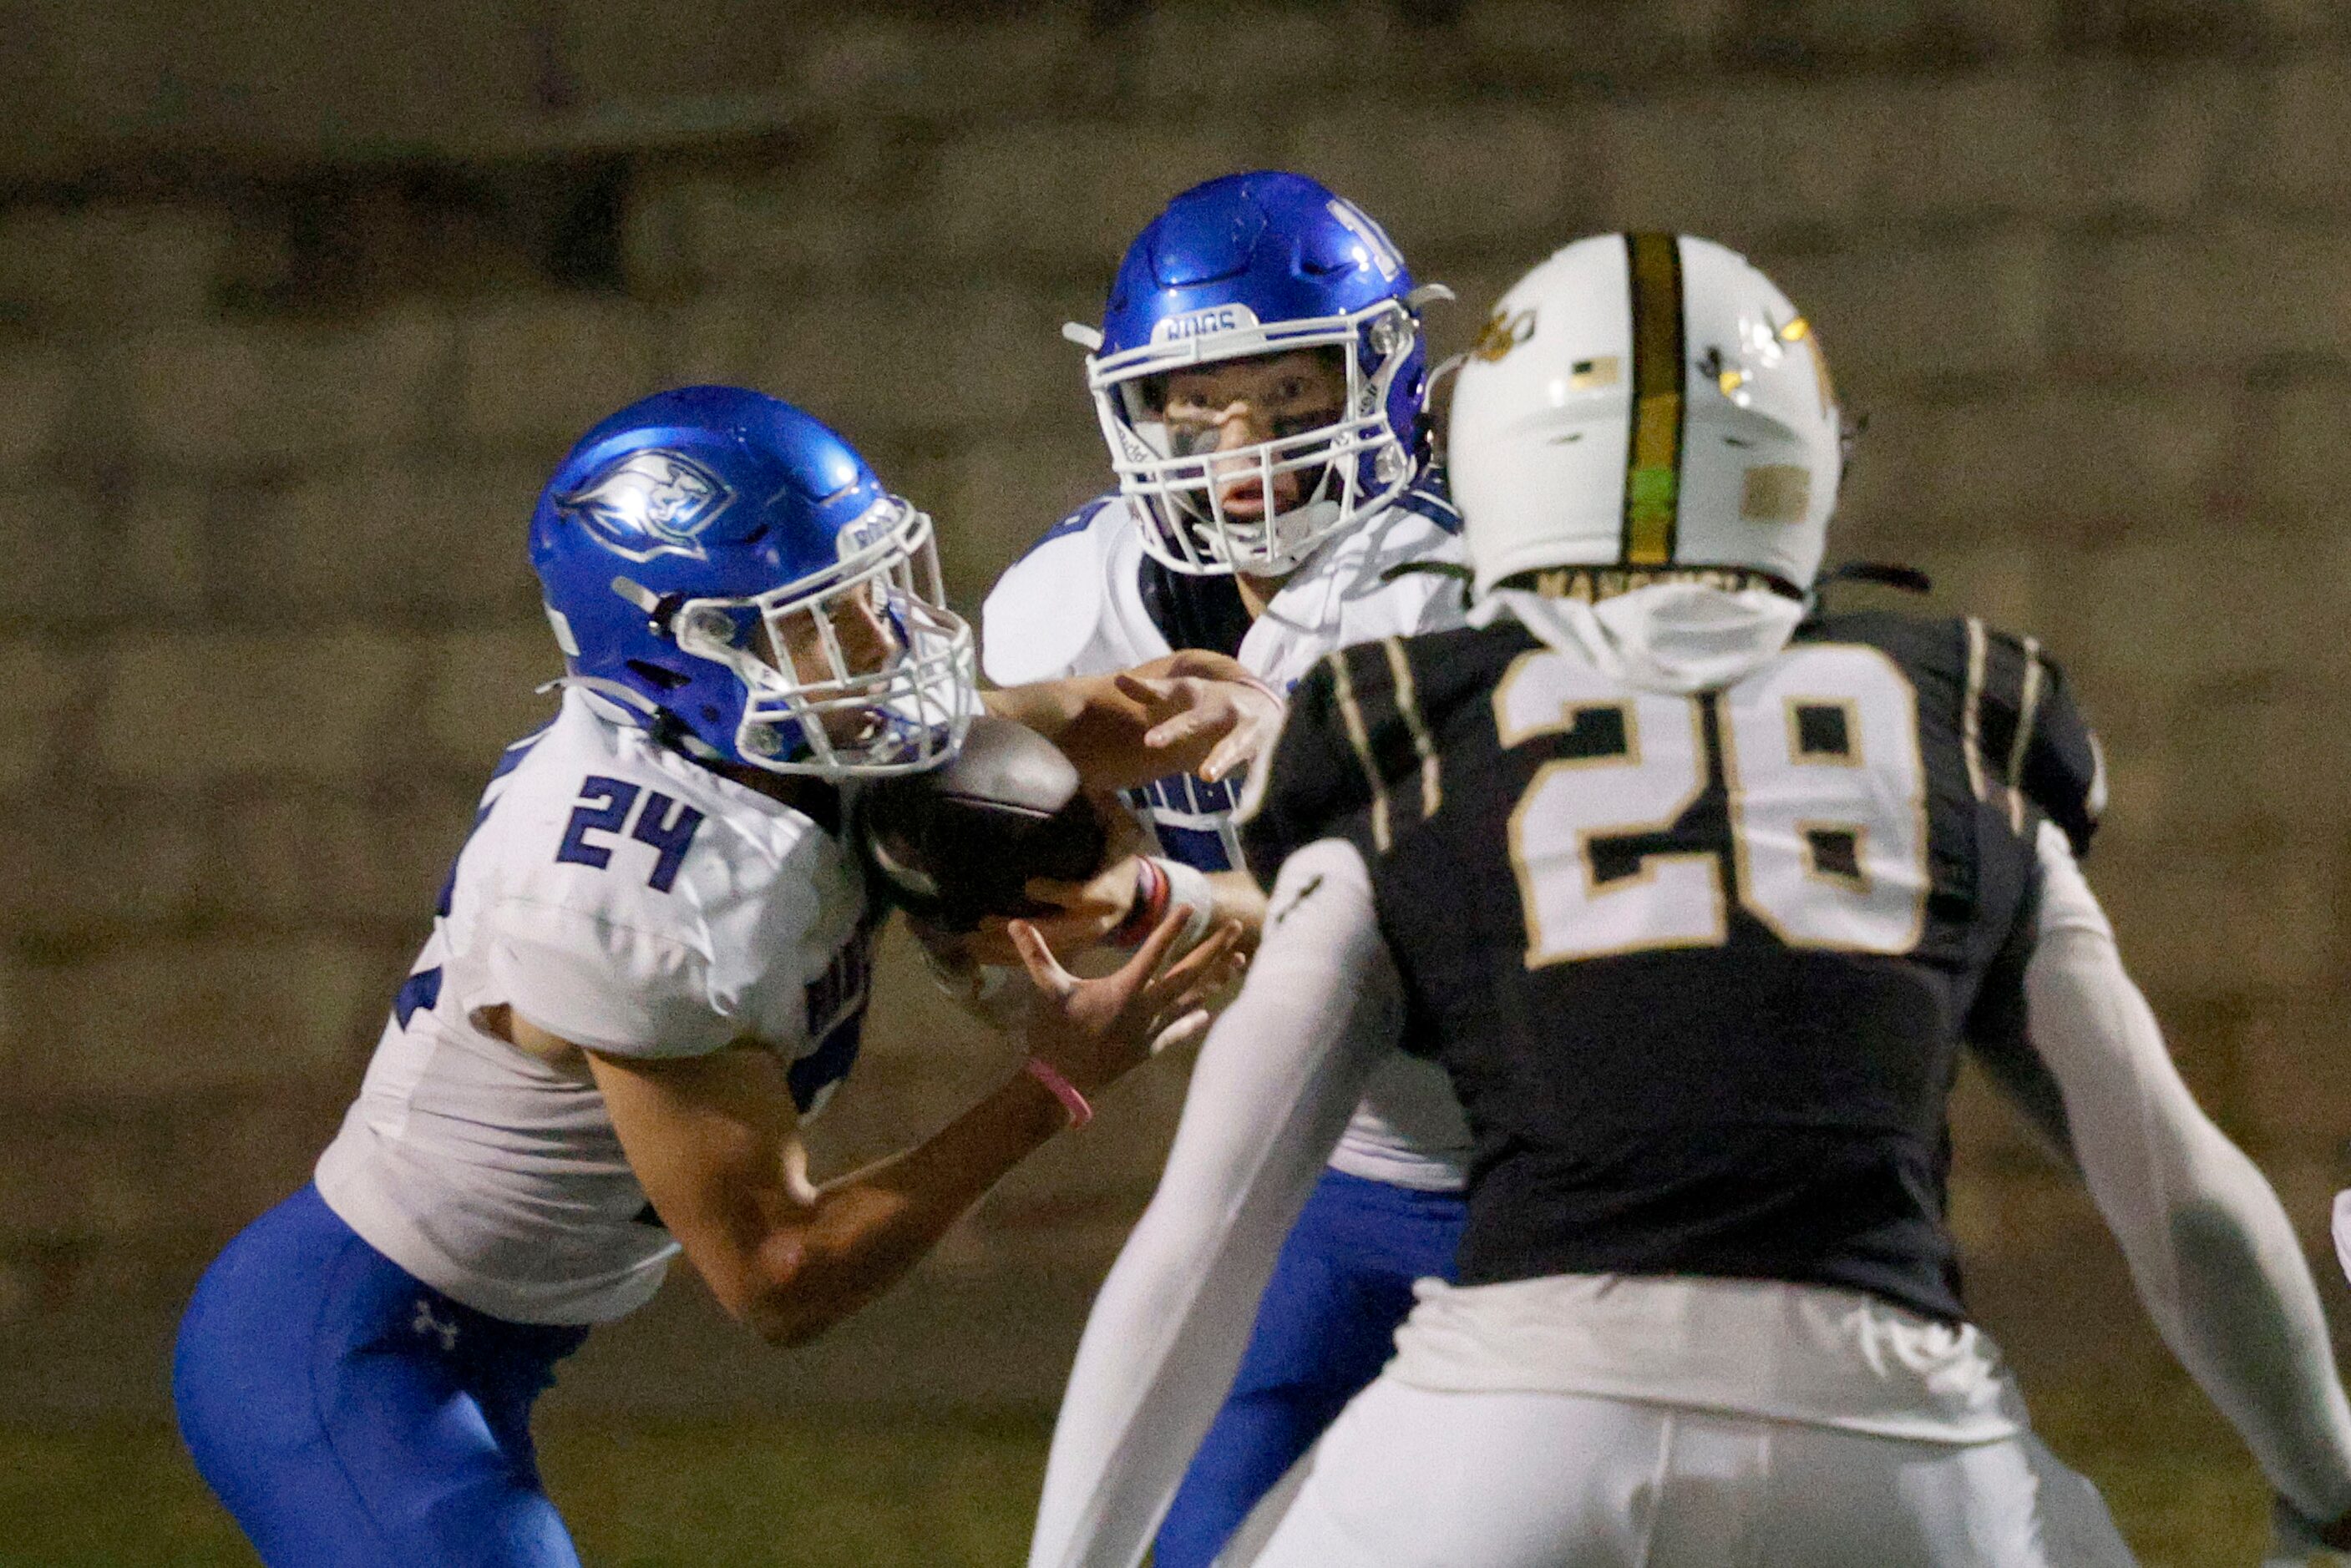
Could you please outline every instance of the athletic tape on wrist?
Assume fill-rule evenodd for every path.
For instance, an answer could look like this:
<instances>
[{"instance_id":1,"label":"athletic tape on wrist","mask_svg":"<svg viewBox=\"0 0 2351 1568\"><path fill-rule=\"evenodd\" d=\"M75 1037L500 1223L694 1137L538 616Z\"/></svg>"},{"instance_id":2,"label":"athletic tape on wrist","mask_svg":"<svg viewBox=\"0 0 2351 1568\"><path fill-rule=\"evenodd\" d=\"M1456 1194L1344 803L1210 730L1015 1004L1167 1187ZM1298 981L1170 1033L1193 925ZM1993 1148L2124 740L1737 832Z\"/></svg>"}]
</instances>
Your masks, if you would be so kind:
<instances>
[{"instance_id":1,"label":"athletic tape on wrist","mask_svg":"<svg viewBox=\"0 0 2351 1568\"><path fill-rule=\"evenodd\" d=\"M1176 950L1181 952L1200 941L1207 932L1214 919L1214 890L1206 872L1182 862L1155 857L1152 863L1158 867L1168 887L1164 908L1186 907L1191 912Z\"/></svg>"}]
</instances>

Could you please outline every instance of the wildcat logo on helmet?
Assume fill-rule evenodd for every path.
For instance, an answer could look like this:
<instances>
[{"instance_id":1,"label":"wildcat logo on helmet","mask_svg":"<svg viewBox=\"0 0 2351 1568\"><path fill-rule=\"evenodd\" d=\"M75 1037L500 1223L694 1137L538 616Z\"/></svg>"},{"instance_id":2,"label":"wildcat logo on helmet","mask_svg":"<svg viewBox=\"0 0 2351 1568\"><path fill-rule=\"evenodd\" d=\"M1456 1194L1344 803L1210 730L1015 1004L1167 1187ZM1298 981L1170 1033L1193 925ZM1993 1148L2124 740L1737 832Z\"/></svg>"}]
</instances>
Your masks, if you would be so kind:
<instances>
[{"instance_id":1,"label":"wildcat logo on helmet","mask_svg":"<svg viewBox=\"0 0 2351 1568\"><path fill-rule=\"evenodd\" d=\"M607 548L630 560L643 562L663 554L679 554L696 559L707 558L698 537L735 500L735 493L714 472L682 452L655 449L636 452L598 474L585 486L556 500L560 511L583 524Z\"/></svg>"}]
</instances>

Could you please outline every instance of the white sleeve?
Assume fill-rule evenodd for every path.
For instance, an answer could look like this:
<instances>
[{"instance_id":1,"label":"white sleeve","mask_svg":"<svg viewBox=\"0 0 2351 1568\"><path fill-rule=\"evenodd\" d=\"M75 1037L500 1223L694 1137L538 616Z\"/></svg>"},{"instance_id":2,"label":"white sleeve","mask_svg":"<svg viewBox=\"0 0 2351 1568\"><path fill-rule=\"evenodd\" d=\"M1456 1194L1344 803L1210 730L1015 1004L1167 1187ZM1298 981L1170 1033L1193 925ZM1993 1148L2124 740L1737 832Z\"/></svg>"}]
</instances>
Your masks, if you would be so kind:
<instances>
[{"instance_id":1,"label":"white sleeve","mask_svg":"<svg viewBox=\"0 0 2351 1568\"><path fill-rule=\"evenodd\" d=\"M2058 828L2044 824L2037 846L2044 879L2037 943L2025 974L2027 1033L2059 1084L2079 1161L2094 1199L2124 1250L2140 1297L2170 1348L2248 1443L2273 1487L2307 1517L2329 1521L2351 1509L2351 1412L2337 1377L2314 1282L2285 1211L2257 1168L2202 1114L2169 1058L2155 1017L2122 965L2111 929Z\"/></svg>"},{"instance_id":2,"label":"white sleeve","mask_svg":"<svg viewBox=\"0 0 2351 1568\"><path fill-rule=\"evenodd\" d=\"M2338 1262L2347 1279L2351 1279L2351 1189L2336 1193L2332 1210L2332 1231Z\"/></svg>"},{"instance_id":3,"label":"white sleeve","mask_svg":"<svg viewBox=\"0 0 2351 1568\"><path fill-rule=\"evenodd\" d=\"M1032 1568L1130 1568L1140 1561L1193 1453L1230 1385L1281 1241L1348 1119L1372 1067L1394 1046L1401 1019L1400 985L1373 917L1369 878L1358 852L1340 840L1323 840L1292 854L1276 881L1266 933L1239 998L1218 1019L1196 1066L1175 1145L1153 1202L1122 1252L1091 1313L1055 1430L1029 1561Z\"/></svg>"},{"instance_id":4,"label":"white sleeve","mask_svg":"<svg viewBox=\"0 0 2351 1568\"><path fill-rule=\"evenodd\" d=\"M739 1026L719 1013L710 999L709 968L705 956L687 941L624 926L576 909L509 898L496 906L485 955L494 994L531 1023L573 1044L611 1054L649 1058L698 1055L723 1048L739 1033Z\"/></svg>"}]
</instances>

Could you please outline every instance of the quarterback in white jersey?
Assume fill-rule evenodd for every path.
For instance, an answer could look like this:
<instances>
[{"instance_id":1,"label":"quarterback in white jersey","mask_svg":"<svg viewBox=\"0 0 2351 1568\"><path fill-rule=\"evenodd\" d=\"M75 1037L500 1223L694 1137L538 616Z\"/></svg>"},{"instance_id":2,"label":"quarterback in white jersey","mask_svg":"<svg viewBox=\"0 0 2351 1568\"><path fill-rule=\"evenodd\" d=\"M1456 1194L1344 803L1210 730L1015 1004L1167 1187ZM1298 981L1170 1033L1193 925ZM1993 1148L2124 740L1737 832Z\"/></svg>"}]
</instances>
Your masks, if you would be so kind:
<instances>
[{"instance_id":1,"label":"quarterback in white jersey","mask_svg":"<svg viewBox=\"0 0 2351 1568\"><path fill-rule=\"evenodd\" d=\"M982 667L991 680L1008 685L1117 673L1165 659L1179 646L1232 652L1248 670L1283 693L1334 648L1457 625L1462 611L1460 580L1447 573L1394 568L1462 562L1457 516L1444 493L1441 468L1348 531L1323 544L1284 577L1270 580L1237 643L1219 648L1212 627L1186 625L1181 608L1209 599L1200 581L1167 572L1145 549L1140 501L1116 493L1095 500L1054 528L998 579L983 607ZM1430 1066L1398 1054L1332 1158L1333 1168L1375 1180L1434 1190L1458 1189L1467 1139L1450 1090ZM1207 874L1215 907L1247 919L1263 909L1241 869L1234 815L1240 781L1177 774L1127 792L1172 884L1190 871ZM1225 579L1207 579L1240 604L1242 597Z\"/></svg>"},{"instance_id":2,"label":"quarterback in white jersey","mask_svg":"<svg viewBox=\"0 0 2351 1568\"><path fill-rule=\"evenodd\" d=\"M1113 285L1101 329L1071 328L1094 348L1087 368L1121 486L1056 524L998 580L983 608L982 664L992 680L1013 683L1123 671L1185 648L1225 652L1282 693L1334 648L1457 625L1463 609L1460 525L1427 440L1419 305L1442 292L1418 288L1376 223L1323 186L1293 173L1257 172L1217 179L1176 196L1134 241ZM1239 1521L1386 1357L1416 1278L1449 1274L1460 1216L1468 1136L1451 1089L1433 1064L1392 1052L1374 1075L1263 1298L1244 1365L1155 1544L1163 1568L1205 1568ZM1238 779L1176 774L1129 794L1152 842L1126 884L1068 935L1172 888L1256 925L1263 899L1241 867L1233 819Z\"/></svg>"},{"instance_id":3,"label":"quarterback in white jersey","mask_svg":"<svg viewBox=\"0 0 2351 1568\"><path fill-rule=\"evenodd\" d=\"M1479 597L1464 628L1335 652L1301 686L1244 814L1243 846L1274 907L1248 983L1203 1047L1166 1176L1095 1304L1054 1438L1030 1568L1133 1568L1232 1364L1231 1334L1365 1079L1399 1043L1446 1067L1477 1147L1457 1284L1426 1283L1388 1366L1329 1428L1297 1488L1253 1516L1223 1561L1295 1568L2123 1568L2132 1558L2093 1489L2035 1441L1999 1349L1968 1316L1946 1223L1946 1097L1963 1046L1994 1054L2069 1146L2166 1341L2244 1438L2277 1493L2275 1564L2351 1543L2351 1420L2308 1270L2276 1196L2188 1095L2079 867L2104 799L2103 767L2060 671L2037 646L1972 619L1821 612L1811 597L1842 463L1842 421L1815 334L1782 293L1740 256L1688 235L1607 234L1566 247L1506 294L1454 397L1453 451Z\"/></svg>"},{"instance_id":4,"label":"quarterback in white jersey","mask_svg":"<svg viewBox=\"0 0 2351 1568\"><path fill-rule=\"evenodd\" d=\"M841 438L792 406L739 389L695 387L647 398L591 430L549 483L532 523L531 551L567 672L557 718L505 752L438 901L432 933L399 993L360 1095L307 1188L252 1224L208 1271L183 1321L173 1372L180 1426L201 1470L270 1564L572 1568L578 1557L535 1471L530 1404L588 1329L644 1303L682 1251L728 1311L778 1344L807 1340L888 1287L1019 1158L1091 1110L1086 1096L1144 1057L1155 1037L1206 1027L1198 1004L1229 975L1234 927L1166 964L1183 925L1172 914L1117 976L1075 981L1026 925L1011 933L1042 995L1029 1015L1024 1068L925 1143L820 1187L809 1181L798 1132L851 1070L868 996L872 940L883 913L844 836L845 792L860 778L922 770L952 757L976 706L969 629L943 606L928 518L887 491ZM1185 713L1136 705L1102 682L991 693L988 705L1050 732L1085 720L1106 757L1123 727L1133 755L1095 774L1109 787L1164 766L1140 735Z\"/></svg>"}]
</instances>

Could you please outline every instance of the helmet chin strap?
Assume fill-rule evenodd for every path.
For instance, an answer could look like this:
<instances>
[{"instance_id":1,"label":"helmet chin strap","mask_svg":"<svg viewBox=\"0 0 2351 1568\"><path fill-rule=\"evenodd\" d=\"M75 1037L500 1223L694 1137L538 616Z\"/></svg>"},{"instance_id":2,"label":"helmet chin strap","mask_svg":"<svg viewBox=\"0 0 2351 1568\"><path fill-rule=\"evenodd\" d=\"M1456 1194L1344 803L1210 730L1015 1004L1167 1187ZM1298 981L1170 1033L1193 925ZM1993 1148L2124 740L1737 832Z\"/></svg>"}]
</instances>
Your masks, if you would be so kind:
<instances>
[{"instance_id":1,"label":"helmet chin strap","mask_svg":"<svg viewBox=\"0 0 2351 1568\"><path fill-rule=\"evenodd\" d=\"M1277 514L1267 524L1268 543L1276 556L1286 559L1294 552L1285 544L1284 534L1310 536L1334 523L1340 511L1340 503L1327 496L1318 498L1301 506Z\"/></svg>"},{"instance_id":2,"label":"helmet chin strap","mask_svg":"<svg viewBox=\"0 0 2351 1568\"><path fill-rule=\"evenodd\" d=\"M657 595L652 590L624 576L615 576L609 586L615 594L645 613L650 626L657 634L674 639L674 620L684 597L678 594Z\"/></svg>"},{"instance_id":3,"label":"helmet chin strap","mask_svg":"<svg viewBox=\"0 0 2351 1568\"><path fill-rule=\"evenodd\" d=\"M723 754L695 735L673 713L625 684L604 678L568 674L540 685L538 691L578 687L592 701L618 711L612 717L644 729L654 741L696 759L706 761L720 758Z\"/></svg>"}]
</instances>

